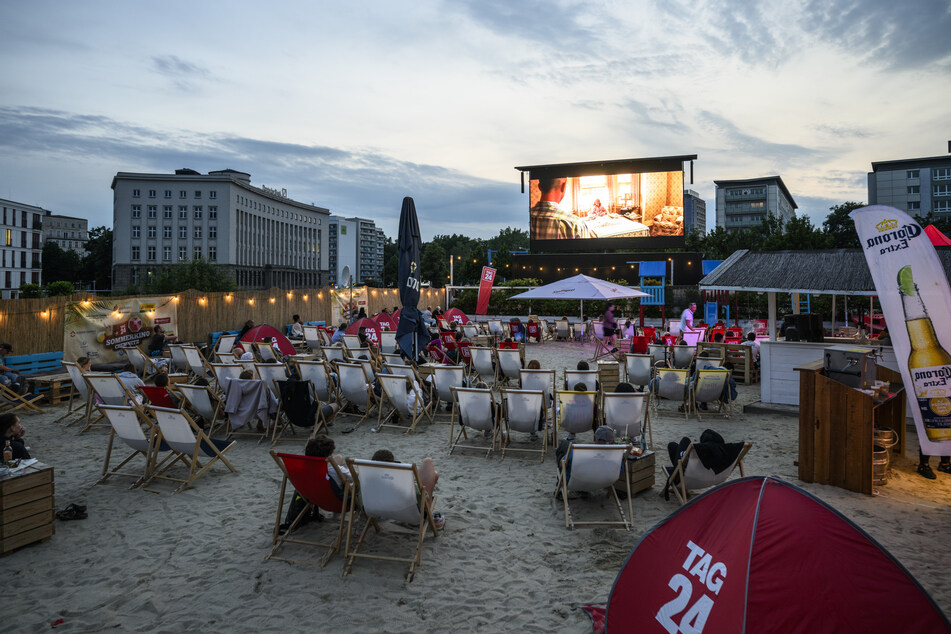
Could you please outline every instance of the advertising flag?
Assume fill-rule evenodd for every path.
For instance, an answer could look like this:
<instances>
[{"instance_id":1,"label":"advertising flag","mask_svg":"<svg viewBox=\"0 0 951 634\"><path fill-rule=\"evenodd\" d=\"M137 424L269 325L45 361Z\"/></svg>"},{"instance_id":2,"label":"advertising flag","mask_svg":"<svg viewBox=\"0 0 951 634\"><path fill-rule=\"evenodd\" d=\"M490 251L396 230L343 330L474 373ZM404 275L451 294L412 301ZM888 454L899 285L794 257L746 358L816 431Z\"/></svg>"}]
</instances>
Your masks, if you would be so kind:
<instances>
[{"instance_id":1,"label":"advertising flag","mask_svg":"<svg viewBox=\"0 0 951 634\"><path fill-rule=\"evenodd\" d=\"M479 292L477 302L476 314L483 315L487 314L488 307L495 276L497 271L491 267L485 266L482 271Z\"/></svg>"},{"instance_id":2,"label":"advertising flag","mask_svg":"<svg viewBox=\"0 0 951 634\"><path fill-rule=\"evenodd\" d=\"M951 289L941 262L928 236L919 224L902 211L886 206L868 206L851 212L882 307L892 344L908 397L911 403L920 445L925 455L951 456L951 352Z\"/></svg>"}]
</instances>

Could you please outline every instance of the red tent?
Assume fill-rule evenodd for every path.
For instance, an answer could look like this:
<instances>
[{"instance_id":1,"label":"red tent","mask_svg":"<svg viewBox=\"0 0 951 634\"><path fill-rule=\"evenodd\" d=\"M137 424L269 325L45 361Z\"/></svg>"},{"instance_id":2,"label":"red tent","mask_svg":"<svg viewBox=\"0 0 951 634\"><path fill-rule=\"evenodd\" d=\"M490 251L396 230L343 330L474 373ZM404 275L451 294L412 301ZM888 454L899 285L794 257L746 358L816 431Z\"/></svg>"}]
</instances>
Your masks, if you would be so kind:
<instances>
[{"instance_id":1,"label":"red tent","mask_svg":"<svg viewBox=\"0 0 951 634\"><path fill-rule=\"evenodd\" d=\"M863 633L870 632L951 632L951 624L913 576L879 544L845 517L808 493L776 477L747 477L726 483L689 502L646 533L633 550L614 583L607 605L605 632L706 632L710 633L755 632Z\"/></svg>"},{"instance_id":2,"label":"red tent","mask_svg":"<svg viewBox=\"0 0 951 634\"><path fill-rule=\"evenodd\" d=\"M949 238L933 225L929 225L923 229L926 233L934 246L951 246L951 238Z\"/></svg>"},{"instance_id":3,"label":"red tent","mask_svg":"<svg viewBox=\"0 0 951 634\"><path fill-rule=\"evenodd\" d=\"M470 320L460 309L456 308L451 308L445 312L443 316L448 322L455 321L461 325L467 324Z\"/></svg>"},{"instance_id":4,"label":"red tent","mask_svg":"<svg viewBox=\"0 0 951 634\"><path fill-rule=\"evenodd\" d=\"M264 324L253 328L246 333L241 339L242 342L263 342L265 337L271 336L277 342L281 352L284 356L297 354L292 343L277 329L272 326Z\"/></svg>"},{"instance_id":5,"label":"red tent","mask_svg":"<svg viewBox=\"0 0 951 634\"><path fill-rule=\"evenodd\" d=\"M382 327L389 331L396 331L397 327L397 320L393 319L391 315L382 312L373 317L373 320Z\"/></svg>"},{"instance_id":6,"label":"red tent","mask_svg":"<svg viewBox=\"0 0 951 634\"><path fill-rule=\"evenodd\" d=\"M358 334L359 327L365 327L368 340L379 346L381 342L380 330L378 324L370 318L364 318L356 321L347 328L346 333L351 335Z\"/></svg>"}]
</instances>

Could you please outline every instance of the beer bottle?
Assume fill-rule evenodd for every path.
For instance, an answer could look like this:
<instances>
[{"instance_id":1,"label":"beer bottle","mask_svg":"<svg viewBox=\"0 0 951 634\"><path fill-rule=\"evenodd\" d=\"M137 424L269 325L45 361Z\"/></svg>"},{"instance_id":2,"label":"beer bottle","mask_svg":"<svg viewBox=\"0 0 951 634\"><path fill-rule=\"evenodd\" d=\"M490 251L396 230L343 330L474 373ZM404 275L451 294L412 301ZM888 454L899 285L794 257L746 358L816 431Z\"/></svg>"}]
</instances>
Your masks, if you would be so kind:
<instances>
[{"instance_id":1,"label":"beer bottle","mask_svg":"<svg viewBox=\"0 0 951 634\"><path fill-rule=\"evenodd\" d=\"M903 266L898 273L898 283L911 349L908 361L909 373L912 379L914 392L921 414L927 437L933 441L951 441L951 354L941 347L936 335L932 321L927 312L917 286L913 280L911 266Z\"/></svg>"}]
</instances>

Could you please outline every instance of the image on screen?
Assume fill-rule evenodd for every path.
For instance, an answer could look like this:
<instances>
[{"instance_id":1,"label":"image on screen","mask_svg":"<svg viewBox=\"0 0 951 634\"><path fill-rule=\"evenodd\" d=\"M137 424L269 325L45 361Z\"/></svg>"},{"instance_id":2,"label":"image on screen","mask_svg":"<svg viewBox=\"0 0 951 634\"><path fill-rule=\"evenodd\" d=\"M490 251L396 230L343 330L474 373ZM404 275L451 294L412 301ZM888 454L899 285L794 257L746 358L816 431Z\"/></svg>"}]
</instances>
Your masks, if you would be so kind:
<instances>
[{"instance_id":1,"label":"image on screen","mask_svg":"<svg viewBox=\"0 0 951 634\"><path fill-rule=\"evenodd\" d=\"M655 172L580 176L561 178L539 178L530 180L530 236L532 240L679 237L684 236L683 171Z\"/></svg>"}]
</instances>

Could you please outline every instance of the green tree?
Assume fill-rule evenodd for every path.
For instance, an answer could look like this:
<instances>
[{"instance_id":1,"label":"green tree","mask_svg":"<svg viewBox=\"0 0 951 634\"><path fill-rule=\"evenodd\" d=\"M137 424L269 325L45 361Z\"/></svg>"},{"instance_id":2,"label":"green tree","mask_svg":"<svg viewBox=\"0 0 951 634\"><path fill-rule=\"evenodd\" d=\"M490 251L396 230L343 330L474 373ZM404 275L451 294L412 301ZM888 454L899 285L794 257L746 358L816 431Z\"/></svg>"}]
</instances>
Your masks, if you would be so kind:
<instances>
[{"instance_id":1,"label":"green tree","mask_svg":"<svg viewBox=\"0 0 951 634\"><path fill-rule=\"evenodd\" d=\"M21 298L38 298L43 296L42 289L39 285L30 283L22 284L19 289Z\"/></svg>"},{"instance_id":2,"label":"green tree","mask_svg":"<svg viewBox=\"0 0 951 634\"><path fill-rule=\"evenodd\" d=\"M89 232L89 239L86 246L86 254L82 261L83 279L94 284L96 289L110 289L111 285L113 249L113 231L105 226L92 228Z\"/></svg>"},{"instance_id":3,"label":"green tree","mask_svg":"<svg viewBox=\"0 0 951 634\"><path fill-rule=\"evenodd\" d=\"M398 247L396 241L386 236L384 241L383 262L384 260L383 281L384 285L388 287L395 287L398 283Z\"/></svg>"},{"instance_id":4,"label":"green tree","mask_svg":"<svg viewBox=\"0 0 951 634\"><path fill-rule=\"evenodd\" d=\"M226 292L233 291L236 287L233 276L229 270L200 259L185 262L181 262L166 268L160 272L149 282L145 284L143 291L150 293L177 293L188 289L192 289L208 292Z\"/></svg>"},{"instance_id":5,"label":"green tree","mask_svg":"<svg viewBox=\"0 0 951 634\"><path fill-rule=\"evenodd\" d=\"M820 228L814 226L808 216L804 215L792 218L786 225L782 243L782 249L793 250L807 250L828 248L831 243L831 237Z\"/></svg>"},{"instance_id":6,"label":"green tree","mask_svg":"<svg viewBox=\"0 0 951 634\"><path fill-rule=\"evenodd\" d=\"M77 282L82 271L82 261L79 255L73 250L63 250L56 242L48 241L44 243L42 254L42 279L46 282L62 281Z\"/></svg>"},{"instance_id":7,"label":"green tree","mask_svg":"<svg viewBox=\"0 0 951 634\"><path fill-rule=\"evenodd\" d=\"M75 292L75 287L71 282L63 280L48 283L45 287L46 294L49 296L68 296Z\"/></svg>"},{"instance_id":8,"label":"green tree","mask_svg":"<svg viewBox=\"0 0 951 634\"><path fill-rule=\"evenodd\" d=\"M861 246L853 221L849 216L851 211L865 206L865 203L848 201L840 205L834 205L830 207L830 212L823 224L823 228L829 239L829 248L857 248Z\"/></svg>"},{"instance_id":9,"label":"green tree","mask_svg":"<svg viewBox=\"0 0 951 634\"><path fill-rule=\"evenodd\" d=\"M430 281L433 287L443 287L449 282L448 257L444 249L438 244L434 242L424 244L421 255L421 279Z\"/></svg>"}]
</instances>

